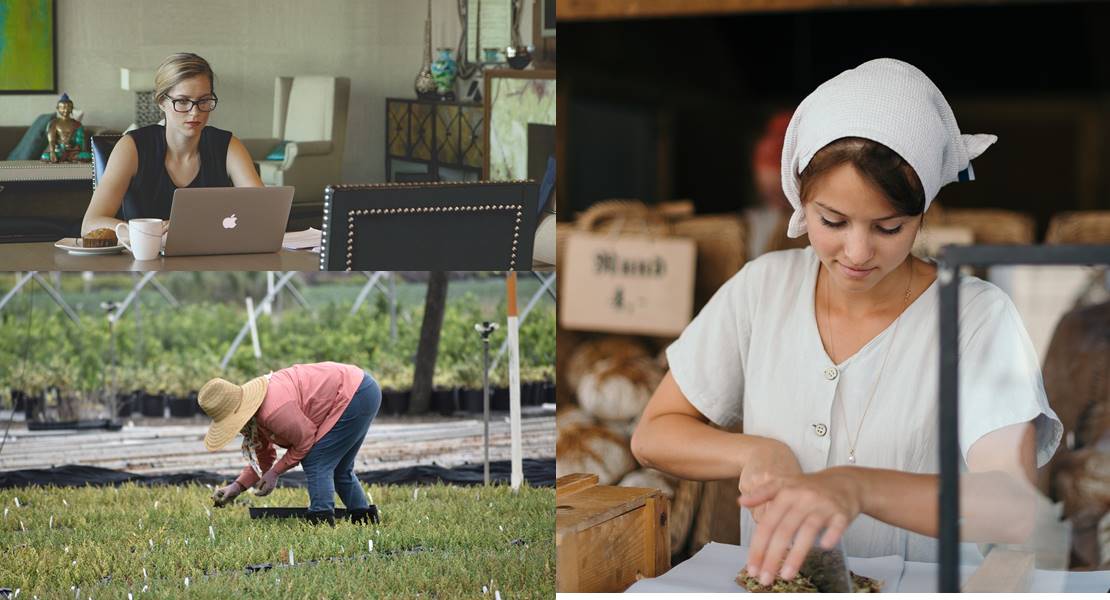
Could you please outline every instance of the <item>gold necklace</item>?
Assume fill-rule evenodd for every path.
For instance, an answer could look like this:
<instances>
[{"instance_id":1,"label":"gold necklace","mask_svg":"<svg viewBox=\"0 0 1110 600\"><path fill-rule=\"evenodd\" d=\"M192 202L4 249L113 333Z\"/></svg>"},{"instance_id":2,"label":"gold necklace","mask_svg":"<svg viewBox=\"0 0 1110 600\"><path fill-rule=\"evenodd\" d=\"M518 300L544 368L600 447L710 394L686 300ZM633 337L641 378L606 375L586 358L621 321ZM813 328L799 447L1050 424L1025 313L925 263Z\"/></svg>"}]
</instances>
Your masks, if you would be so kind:
<instances>
[{"instance_id":1,"label":"gold necklace","mask_svg":"<svg viewBox=\"0 0 1110 600\"><path fill-rule=\"evenodd\" d=\"M880 364L879 373L871 390L868 401L862 414L854 437L849 437L848 457L847 459L850 464L855 464L856 460L855 451L864 420L873 400L884 369L886 361L894 344L894 340L900 323L901 312L895 319L895 324L887 349ZM826 279L826 324L829 331L829 348L833 355L836 354L833 340L834 336L831 330L831 307L829 289L830 282ZM903 311L908 307L911 292L913 272L912 258L909 258L909 278L904 297ZM839 405L846 432L848 432L848 426L846 414L842 400Z\"/></svg>"}]
</instances>

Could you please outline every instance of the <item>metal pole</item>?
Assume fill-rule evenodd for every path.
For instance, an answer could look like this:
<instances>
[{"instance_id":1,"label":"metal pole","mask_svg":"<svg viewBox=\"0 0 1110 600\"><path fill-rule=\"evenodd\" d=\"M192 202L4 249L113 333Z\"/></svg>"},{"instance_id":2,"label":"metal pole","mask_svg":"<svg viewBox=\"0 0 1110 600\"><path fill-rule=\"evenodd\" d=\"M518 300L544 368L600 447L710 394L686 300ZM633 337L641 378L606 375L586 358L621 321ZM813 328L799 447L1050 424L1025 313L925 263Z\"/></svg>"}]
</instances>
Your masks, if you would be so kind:
<instances>
[{"instance_id":1,"label":"metal pole","mask_svg":"<svg viewBox=\"0 0 1110 600\"><path fill-rule=\"evenodd\" d=\"M266 275L267 283L267 296L271 296L274 289L274 271L267 271ZM264 313L268 316L272 315L272 303L265 303L263 306Z\"/></svg>"},{"instance_id":2,"label":"metal pole","mask_svg":"<svg viewBox=\"0 0 1110 600\"><path fill-rule=\"evenodd\" d=\"M108 418L113 421L117 419L119 414L119 400L117 386L117 376L118 374L116 352L116 346L114 338L114 322L113 313L118 308L118 304L114 302L103 302L100 307L106 311L106 318L109 331L110 343L110 370L111 372L110 383L106 381L105 386L108 390L109 395L107 404L109 408L110 413ZM106 371L105 376L105 380L109 379Z\"/></svg>"},{"instance_id":3,"label":"metal pole","mask_svg":"<svg viewBox=\"0 0 1110 600\"><path fill-rule=\"evenodd\" d=\"M535 271L529 272L542 284L546 284L548 280ZM557 301L556 291L553 288L547 287L546 291L553 301ZM553 273L551 276L552 277L556 276Z\"/></svg>"},{"instance_id":4,"label":"metal pole","mask_svg":"<svg viewBox=\"0 0 1110 600\"><path fill-rule=\"evenodd\" d=\"M523 481L522 460L520 385L519 358L519 323L517 309L516 286L516 272L510 271L507 276L507 339L509 343L509 383L510 405L511 461L511 487L514 493L518 492Z\"/></svg>"},{"instance_id":5,"label":"metal pole","mask_svg":"<svg viewBox=\"0 0 1110 600\"><path fill-rule=\"evenodd\" d=\"M168 289L155 278L151 278L150 283L167 301L173 308L178 308L180 304Z\"/></svg>"},{"instance_id":6,"label":"metal pole","mask_svg":"<svg viewBox=\"0 0 1110 600\"><path fill-rule=\"evenodd\" d=\"M397 302L396 289L395 274L391 271L388 278L389 282L389 295L390 317L390 339L396 342L397 336Z\"/></svg>"},{"instance_id":7,"label":"metal pole","mask_svg":"<svg viewBox=\"0 0 1110 600\"><path fill-rule=\"evenodd\" d=\"M487 331L483 332L483 339L484 355L483 360L484 368L483 372L484 418L484 483L487 487L490 483L489 464L489 425L490 409L489 386L489 343L488 322L487 325Z\"/></svg>"},{"instance_id":8,"label":"metal pole","mask_svg":"<svg viewBox=\"0 0 1110 600\"><path fill-rule=\"evenodd\" d=\"M142 332L142 302L138 290L141 286L141 284L135 288L136 290L134 300L134 312L136 316L136 331L137 341L136 345L138 362L142 364L145 358L143 333ZM146 275L154 276L154 272L151 272ZM139 278L138 273L134 277Z\"/></svg>"},{"instance_id":9,"label":"metal pole","mask_svg":"<svg viewBox=\"0 0 1110 600\"><path fill-rule=\"evenodd\" d=\"M942 257L937 275L940 283L940 361L939 384L940 481L938 526L939 530L939 546L938 593L959 592L959 457L958 432L958 330L959 282L958 265L953 265Z\"/></svg>"},{"instance_id":10,"label":"metal pole","mask_svg":"<svg viewBox=\"0 0 1110 600\"><path fill-rule=\"evenodd\" d=\"M389 272L381 271L377 271L372 273L363 272L363 275L367 277L368 281L359 292L349 312L350 315L355 315L363 303L375 287L378 286L378 282L382 277L386 276Z\"/></svg>"},{"instance_id":11,"label":"metal pole","mask_svg":"<svg viewBox=\"0 0 1110 600\"><path fill-rule=\"evenodd\" d=\"M48 281L40 276L37 271L30 271L21 276L17 274L17 282L13 288L6 293L0 301L0 310L2 310L11 299L13 299L22 287L32 280L38 282L44 289L56 304L60 307L70 320L79 325L79 319L77 315L60 294L54 288Z\"/></svg>"},{"instance_id":12,"label":"metal pole","mask_svg":"<svg viewBox=\"0 0 1110 600\"><path fill-rule=\"evenodd\" d=\"M141 291L147 283L153 281L158 272L151 271L144 274L132 288L120 305L111 314L112 320L119 320L126 312L132 303L138 299ZM177 307L176 299L174 298L170 305ZM168 302L172 295L167 298Z\"/></svg>"},{"instance_id":13,"label":"metal pole","mask_svg":"<svg viewBox=\"0 0 1110 600\"><path fill-rule=\"evenodd\" d=\"M523 323L535 305L543 295L545 291L550 292L552 287L555 282L555 275L553 274L545 280L537 274L537 278L542 282L542 286L532 297L519 317L519 322ZM496 368L499 364L501 359L509 349L509 340L507 336L505 342L503 342L494 358L492 368Z\"/></svg>"},{"instance_id":14,"label":"metal pole","mask_svg":"<svg viewBox=\"0 0 1110 600\"><path fill-rule=\"evenodd\" d=\"M77 315L60 294L48 281L43 278L36 272L34 275L35 280L39 282L48 294L63 311L75 324L79 324L79 319Z\"/></svg>"},{"instance_id":15,"label":"metal pole","mask_svg":"<svg viewBox=\"0 0 1110 600\"><path fill-rule=\"evenodd\" d=\"M480 334L483 345L483 390L484 456L484 484L488 486L490 482L489 467L489 431L490 409L489 380L489 350L490 336L498 327L497 323L485 321L474 326L476 331Z\"/></svg>"},{"instance_id":16,"label":"metal pole","mask_svg":"<svg viewBox=\"0 0 1110 600\"><path fill-rule=\"evenodd\" d=\"M250 323L246 321L233 341L229 349L221 361L219 369L224 370L242 341L249 332ZM282 289L297 272L291 271L283 274L277 282L274 289L263 299L262 304L272 302ZM261 305L256 307L253 314L256 319L261 309Z\"/></svg>"}]
</instances>

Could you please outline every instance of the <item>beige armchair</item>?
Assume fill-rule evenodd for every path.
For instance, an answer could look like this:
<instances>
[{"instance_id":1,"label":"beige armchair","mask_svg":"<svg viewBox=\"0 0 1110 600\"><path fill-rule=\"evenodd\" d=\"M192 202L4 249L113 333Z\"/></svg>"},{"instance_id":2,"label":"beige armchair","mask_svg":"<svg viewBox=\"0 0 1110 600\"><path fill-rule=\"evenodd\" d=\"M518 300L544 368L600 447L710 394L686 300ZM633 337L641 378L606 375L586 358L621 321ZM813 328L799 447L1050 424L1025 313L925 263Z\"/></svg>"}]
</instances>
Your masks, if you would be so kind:
<instances>
[{"instance_id":1,"label":"beige armchair","mask_svg":"<svg viewBox=\"0 0 1110 600\"><path fill-rule=\"evenodd\" d=\"M315 76L276 77L275 84L273 138L242 140L248 151L258 164L262 181L269 186L296 186L293 211L302 214L316 210L322 211L324 189L327 184L340 184L345 142L351 79L345 77ZM265 160L266 156L283 140L285 144L284 160Z\"/></svg>"}]
</instances>

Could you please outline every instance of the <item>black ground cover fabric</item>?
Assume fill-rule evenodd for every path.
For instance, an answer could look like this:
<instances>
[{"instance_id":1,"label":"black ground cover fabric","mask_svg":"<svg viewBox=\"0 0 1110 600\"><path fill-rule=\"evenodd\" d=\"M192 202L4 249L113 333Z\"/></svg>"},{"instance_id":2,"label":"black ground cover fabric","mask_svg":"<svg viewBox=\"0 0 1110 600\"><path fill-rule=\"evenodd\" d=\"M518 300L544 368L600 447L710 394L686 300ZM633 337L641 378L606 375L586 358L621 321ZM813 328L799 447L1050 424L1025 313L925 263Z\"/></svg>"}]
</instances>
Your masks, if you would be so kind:
<instances>
[{"instance_id":1,"label":"black ground cover fabric","mask_svg":"<svg viewBox=\"0 0 1110 600\"><path fill-rule=\"evenodd\" d=\"M148 476L90 466L66 465L47 469L32 469L5 471L0 472L0 489L35 485L64 487L97 486L113 486L128 482L150 485L180 485L192 483L218 485L230 480L228 477L205 471L197 471ZM483 465L479 463L450 468L433 465L424 465L392 470L371 471L356 473L362 482L381 484L429 484L439 482L458 485L481 485L483 481ZM524 479L533 487L553 487L555 482L555 458L541 459L524 459L523 464ZM509 461L490 462L490 482L510 483L511 466ZM285 487L305 487L305 473L298 470L281 475L279 485Z\"/></svg>"}]
</instances>

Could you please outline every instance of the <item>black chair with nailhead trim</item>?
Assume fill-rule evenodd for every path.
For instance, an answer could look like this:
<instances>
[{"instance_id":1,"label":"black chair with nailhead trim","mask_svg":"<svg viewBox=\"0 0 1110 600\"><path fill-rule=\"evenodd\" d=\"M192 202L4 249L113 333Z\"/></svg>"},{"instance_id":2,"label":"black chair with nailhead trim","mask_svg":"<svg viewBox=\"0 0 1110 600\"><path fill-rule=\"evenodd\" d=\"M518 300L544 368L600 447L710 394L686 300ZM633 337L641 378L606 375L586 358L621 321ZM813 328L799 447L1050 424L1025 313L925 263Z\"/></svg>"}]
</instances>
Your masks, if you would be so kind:
<instances>
[{"instance_id":1,"label":"black chair with nailhead trim","mask_svg":"<svg viewBox=\"0 0 1110 600\"><path fill-rule=\"evenodd\" d=\"M323 246L320 260L321 270L525 270L531 270L533 245L537 220L538 188L534 181L403 183L328 186L325 191Z\"/></svg>"}]
</instances>

